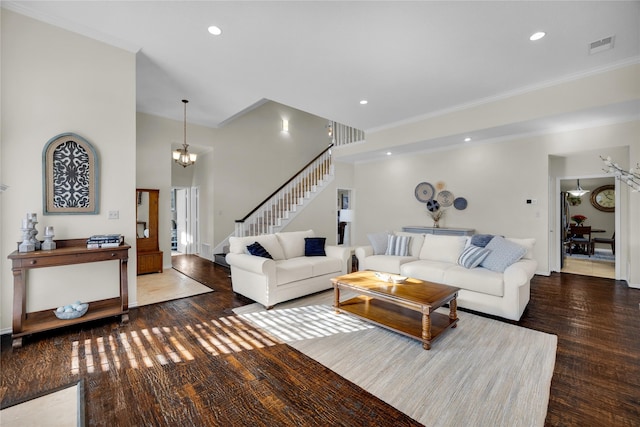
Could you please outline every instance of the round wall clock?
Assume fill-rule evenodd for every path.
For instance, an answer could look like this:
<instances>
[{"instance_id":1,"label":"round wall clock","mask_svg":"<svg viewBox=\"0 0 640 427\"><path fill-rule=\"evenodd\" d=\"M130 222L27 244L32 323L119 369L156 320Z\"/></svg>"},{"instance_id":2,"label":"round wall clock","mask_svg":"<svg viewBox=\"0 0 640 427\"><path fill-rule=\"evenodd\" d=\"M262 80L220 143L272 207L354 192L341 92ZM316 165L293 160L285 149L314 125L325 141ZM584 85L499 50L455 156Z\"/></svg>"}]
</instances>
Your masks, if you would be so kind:
<instances>
[{"instance_id":1,"label":"round wall clock","mask_svg":"<svg viewBox=\"0 0 640 427\"><path fill-rule=\"evenodd\" d=\"M608 212L614 212L615 208L615 185L604 185L593 190L590 196L590 200L592 205L597 209L601 211Z\"/></svg>"},{"instance_id":2,"label":"round wall clock","mask_svg":"<svg viewBox=\"0 0 640 427\"><path fill-rule=\"evenodd\" d=\"M417 200L423 203L426 203L434 197L435 191L434 187L430 183L426 182L422 182L416 186L415 191L415 196Z\"/></svg>"}]
</instances>

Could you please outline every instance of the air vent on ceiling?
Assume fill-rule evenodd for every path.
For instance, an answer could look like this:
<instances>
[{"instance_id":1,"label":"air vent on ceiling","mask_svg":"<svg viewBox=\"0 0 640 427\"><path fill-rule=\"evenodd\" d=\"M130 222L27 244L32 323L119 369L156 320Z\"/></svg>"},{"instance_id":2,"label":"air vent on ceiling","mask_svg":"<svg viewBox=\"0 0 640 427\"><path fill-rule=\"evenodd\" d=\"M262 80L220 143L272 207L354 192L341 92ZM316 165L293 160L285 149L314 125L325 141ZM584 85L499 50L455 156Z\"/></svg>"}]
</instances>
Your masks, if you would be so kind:
<instances>
[{"instance_id":1,"label":"air vent on ceiling","mask_svg":"<svg viewBox=\"0 0 640 427\"><path fill-rule=\"evenodd\" d=\"M614 35L595 41L589 44L589 54L595 54L606 50L613 49L614 45L615 36Z\"/></svg>"}]
</instances>

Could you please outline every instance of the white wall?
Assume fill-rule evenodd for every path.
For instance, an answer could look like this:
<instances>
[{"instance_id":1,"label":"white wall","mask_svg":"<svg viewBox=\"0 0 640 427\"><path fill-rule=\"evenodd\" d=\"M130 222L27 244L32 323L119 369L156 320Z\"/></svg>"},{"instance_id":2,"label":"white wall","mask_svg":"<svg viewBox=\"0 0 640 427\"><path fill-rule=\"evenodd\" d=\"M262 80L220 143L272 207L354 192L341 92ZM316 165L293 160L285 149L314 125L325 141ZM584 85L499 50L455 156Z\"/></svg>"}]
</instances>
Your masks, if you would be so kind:
<instances>
[{"instance_id":1,"label":"white wall","mask_svg":"<svg viewBox=\"0 0 640 427\"><path fill-rule=\"evenodd\" d=\"M2 240L0 254L1 264L1 324L3 333L11 328L13 281L8 255L16 249L16 242L21 239L20 224L25 212L37 212L39 219L38 228L41 236L46 225L55 226L56 239L83 238L92 234L121 233L133 247L129 252L129 286L130 304L135 304L136 287L135 230L135 58L133 54L6 10L2 8L2 55L1 182L11 187L2 193L1 218ZM42 149L49 139L63 132L74 132L86 138L96 149L100 162L100 215L42 215ZM94 300L118 295L119 274L116 261L74 266L37 269L30 271L27 309L31 311L47 309L78 300ZM119 220L107 220L109 210L119 210Z\"/></svg>"}]
</instances>

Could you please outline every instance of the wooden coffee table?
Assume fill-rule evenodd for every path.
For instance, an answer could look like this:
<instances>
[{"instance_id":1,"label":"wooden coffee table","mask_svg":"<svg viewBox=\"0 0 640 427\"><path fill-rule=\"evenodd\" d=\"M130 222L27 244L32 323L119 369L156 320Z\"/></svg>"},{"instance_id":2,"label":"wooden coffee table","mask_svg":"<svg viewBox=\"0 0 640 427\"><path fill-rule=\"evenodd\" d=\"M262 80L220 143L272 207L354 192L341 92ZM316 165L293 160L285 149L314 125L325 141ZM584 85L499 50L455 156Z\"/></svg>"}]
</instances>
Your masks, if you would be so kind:
<instances>
[{"instance_id":1,"label":"wooden coffee table","mask_svg":"<svg viewBox=\"0 0 640 427\"><path fill-rule=\"evenodd\" d=\"M384 282L377 278L373 271L360 271L331 279L334 287L334 306L336 313L344 312L352 314L367 321L418 340L422 342L424 349L430 350L432 341L449 328L455 328L458 321L456 312L457 306L456 299L459 288L410 278L399 284ZM340 289L355 291L359 296L341 302L340 297ZM448 302L450 308L448 316L434 311Z\"/></svg>"}]
</instances>

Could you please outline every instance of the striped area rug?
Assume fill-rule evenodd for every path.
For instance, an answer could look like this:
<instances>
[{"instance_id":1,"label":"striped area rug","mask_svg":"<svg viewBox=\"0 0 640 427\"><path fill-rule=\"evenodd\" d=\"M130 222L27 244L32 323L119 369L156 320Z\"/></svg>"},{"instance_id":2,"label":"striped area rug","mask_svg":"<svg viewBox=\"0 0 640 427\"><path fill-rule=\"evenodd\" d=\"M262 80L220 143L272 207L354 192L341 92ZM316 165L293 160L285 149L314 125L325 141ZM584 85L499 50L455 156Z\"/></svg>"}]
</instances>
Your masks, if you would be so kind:
<instances>
[{"instance_id":1,"label":"striped area rug","mask_svg":"<svg viewBox=\"0 0 640 427\"><path fill-rule=\"evenodd\" d=\"M428 426L544 426L557 346L557 336L531 330L464 312L458 312L459 319L458 328L449 330L433 342L431 351L424 351L420 342L369 324L346 314L335 315L332 306L333 291L329 291L278 305L267 312L259 303L235 309L236 314L258 327L263 329L418 421ZM445 315L449 310L441 309Z\"/></svg>"}]
</instances>

